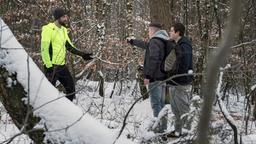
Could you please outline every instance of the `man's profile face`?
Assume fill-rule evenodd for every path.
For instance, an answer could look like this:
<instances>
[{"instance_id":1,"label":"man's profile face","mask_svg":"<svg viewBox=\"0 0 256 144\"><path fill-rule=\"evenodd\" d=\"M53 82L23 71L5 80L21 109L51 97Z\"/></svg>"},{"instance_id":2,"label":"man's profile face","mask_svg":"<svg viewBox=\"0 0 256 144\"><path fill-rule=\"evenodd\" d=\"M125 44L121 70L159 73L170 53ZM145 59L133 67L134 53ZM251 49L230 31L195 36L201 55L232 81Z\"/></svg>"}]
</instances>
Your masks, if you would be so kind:
<instances>
[{"instance_id":1,"label":"man's profile face","mask_svg":"<svg viewBox=\"0 0 256 144\"><path fill-rule=\"evenodd\" d=\"M154 27L149 27L148 32L148 33L149 38L153 38L152 37L156 31L156 28Z\"/></svg>"},{"instance_id":2,"label":"man's profile face","mask_svg":"<svg viewBox=\"0 0 256 144\"><path fill-rule=\"evenodd\" d=\"M178 40L177 39L179 36L179 32L177 32L179 31L175 32L174 27L171 27L169 34L170 34L170 39L174 40Z\"/></svg>"},{"instance_id":3,"label":"man's profile face","mask_svg":"<svg viewBox=\"0 0 256 144\"><path fill-rule=\"evenodd\" d=\"M68 15L63 15L65 16L60 17L58 21L60 25L65 26L68 24L68 19L69 19Z\"/></svg>"}]
</instances>

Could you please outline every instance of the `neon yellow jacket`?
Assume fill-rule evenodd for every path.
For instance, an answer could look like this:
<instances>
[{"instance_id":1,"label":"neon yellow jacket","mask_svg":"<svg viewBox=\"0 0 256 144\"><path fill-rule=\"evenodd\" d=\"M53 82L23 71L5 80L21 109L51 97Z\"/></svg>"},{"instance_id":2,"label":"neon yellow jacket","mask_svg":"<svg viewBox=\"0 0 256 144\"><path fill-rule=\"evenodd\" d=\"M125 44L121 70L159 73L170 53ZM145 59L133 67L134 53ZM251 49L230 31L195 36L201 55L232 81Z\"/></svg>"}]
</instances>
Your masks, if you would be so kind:
<instances>
[{"instance_id":1,"label":"neon yellow jacket","mask_svg":"<svg viewBox=\"0 0 256 144\"><path fill-rule=\"evenodd\" d=\"M69 37L68 34L67 30L64 26L58 27L53 23L46 24L48 25L43 26L41 36L41 54L44 65L48 68L52 67L54 65L63 65L65 64L66 52L67 49L74 49L77 51L78 51L71 42ZM79 51L78 55L82 55L82 52Z\"/></svg>"}]
</instances>

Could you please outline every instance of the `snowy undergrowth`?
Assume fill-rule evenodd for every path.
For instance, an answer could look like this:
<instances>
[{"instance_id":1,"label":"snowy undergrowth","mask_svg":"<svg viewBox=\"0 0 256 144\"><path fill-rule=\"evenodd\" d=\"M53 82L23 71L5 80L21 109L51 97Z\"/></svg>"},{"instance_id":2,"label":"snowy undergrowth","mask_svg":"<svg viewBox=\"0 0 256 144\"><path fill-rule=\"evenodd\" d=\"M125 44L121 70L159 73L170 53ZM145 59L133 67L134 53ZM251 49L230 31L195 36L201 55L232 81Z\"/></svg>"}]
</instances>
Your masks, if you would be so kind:
<instances>
[{"instance_id":1,"label":"snowy undergrowth","mask_svg":"<svg viewBox=\"0 0 256 144\"><path fill-rule=\"evenodd\" d=\"M104 106L102 110L103 98L99 96L98 91L98 82L94 82L83 80L79 80L77 86L79 88L85 88L78 93L78 98L77 104L86 111L87 111L92 115L103 122L107 126L114 129L119 130L122 125L123 120L125 115L132 104L140 95L136 81L123 81L122 88L120 82L118 82L116 87L114 90L114 94L112 98L109 98L111 94L113 87L114 83L105 83L105 95ZM149 99L143 101L142 100L137 103L131 113L130 113L124 133L128 138L130 138L136 142L140 142L142 138L149 138L156 135L150 131L147 131L154 120L152 116L152 110L150 104ZM218 105L214 105L213 117L210 124L212 137L211 143L233 143L233 132L229 125L228 125L220 111ZM243 119L244 107L244 96L240 94L238 98L235 94L230 93L229 96L228 106L228 110L238 124L240 130L244 125ZM200 100L201 102L200 96L194 95L192 100L190 113L188 115L191 119L192 126L189 132L191 134L191 138L195 138L196 134L199 113L200 109ZM256 132L255 124L251 121L250 136L243 136L243 141L248 143L252 142L251 138L252 138L251 134L255 134ZM173 129L174 119L171 109L168 113L168 127L167 131L171 131ZM227 104L227 100L223 102Z\"/></svg>"},{"instance_id":2,"label":"snowy undergrowth","mask_svg":"<svg viewBox=\"0 0 256 144\"><path fill-rule=\"evenodd\" d=\"M138 85L136 81L122 81L122 85L119 81L116 85L116 88L114 89L114 93L112 98L110 98L114 83L105 83L105 95L104 102L102 97L98 93L98 82L93 82L84 80L80 80L77 84L77 88L79 89L79 93L77 95L77 104L84 110L103 122L107 126L114 129L118 130L122 127L124 117L128 110L135 100L141 96ZM152 111L149 99L145 99L147 100L142 100L137 103L129 115L124 133L127 137L138 143L143 139L149 139L156 135L149 130L153 127L155 119L152 115ZM198 107L192 106L190 115L192 126L193 131L197 130L196 129L196 125L198 121L192 121L196 119L195 115L198 115L199 111L199 103ZM168 127L167 131L173 130L174 116L170 109L170 106L167 105L168 119ZM199 95L193 97L193 102L197 103L200 99Z\"/></svg>"},{"instance_id":3,"label":"snowy undergrowth","mask_svg":"<svg viewBox=\"0 0 256 144\"><path fill-rule=\"evenodd\" d=\"M94 81L90 81L85 79L82 79L78 81L76 86L78 91L76 104L84 111L82 112L88 113L101 122L110 129L118 133L122 125L123 120L125 115L132 104L140 95L136 81L123 81L121 89L121 83L117 82L112 99L110 97L114 84L115 83L105 83L105 95L104 106L103 103L103 98L99 95L98 90L98 82ZM150 104L149 99L139 101L131 112L128 118L126 126L124 132L124 136L131 139L136 143L140 143L142 138L149 139L156 135L150 131L147 131L152 124L153 119L152 114L152 110ZM226 144L233 143L233 134L232 130L223 117L217 105L214 106L213 117L211 123L211 128L212 138L211 142L215 144L222 143ZM230 94L229 105L228 110L234 118L240 127L240 130L243 125L242 117L243 115L244 100L244 96L239 96L239 100L235 95ZM3 137L9 137L16 132L12 133L9 128L4 127L12 127L17 133L18 131L8 118L8 116L6 116L5 111L1 111L4 116L2 116L1 126L0 130L2 134L1 140L3 140ZM192 116L198 116L200 103L197 103L201 100L200 97L195 95L192 100L195 101L198 106L191 106L190 116L193 117L192 126L190 133L196 132L196 126L199 119ZM243 142L246 144L253 144L254 139L256 131L255 125L251 122L250 134L246 136L243 136ZM173 130L173 115L171 111L169 111L168 117L168 131ZM22 144L30 141L26 136L22 136L19 138L19 143L16 142L16 144ZM7 120L10 123L6 124L2 122ZM173 143L172 141L168 141L169 144Z\"/></svg>"},{"instance_id":4,"label":"snowy undergrowth","mask_svg":"<svg viewBox=\"0 0 256 144\"><path fill-rule=\"evenodd\" d=\"M108 128L114 129L118 132L120 128L126 114L128 110L132 104L136 99L140 97L140 93L136 81L122 81L122 89L120 81L117 83L112 98L110 98L113 89L114 83L105 83L104 91L105 95L104 102L102 97L98 94L98 82L94 82L90 81L89 83L84 80L80 80L77 84L77 88L80 89L85 88L77 94L77 104L85 111L86 111L104 123ZM149 121L152 117L152 111L149 102L148 98L147 100L138 102L132 110L128 118L126 127L124 133L127 137L133 139L137 138L140 132L140 125L145 121Z\"/></svg>"},{"instance_id":5,"label":"snowy undergrowth","mask_svg":"<svg viewBox=\"0 0 256 144\"><path fill-rule=\"evenodd\" d=\"M11 119L4 108L2 104L0 102L0 143L7 140L8 139L12 137L16 134L20 132L19 131L15 125L13 123ZM22 136L17 137L13 140L11 144L29 144L31 141L28 136L24 135L20 135Z\"/></svg>"}]
</instances>

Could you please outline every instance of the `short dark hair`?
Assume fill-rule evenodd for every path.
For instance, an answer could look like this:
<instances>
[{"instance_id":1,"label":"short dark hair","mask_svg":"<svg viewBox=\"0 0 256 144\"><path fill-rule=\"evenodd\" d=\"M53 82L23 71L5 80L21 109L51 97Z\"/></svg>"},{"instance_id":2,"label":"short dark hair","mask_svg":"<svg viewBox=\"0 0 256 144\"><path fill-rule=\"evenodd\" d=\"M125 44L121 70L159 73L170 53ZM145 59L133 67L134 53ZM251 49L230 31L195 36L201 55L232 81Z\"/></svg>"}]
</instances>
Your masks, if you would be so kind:
<instances>
[{"instance_id":1,"label":"short dark hair","mask_svg":"<svg viewBox=\"0 0 256 144\"><path fill-rule=\"evenodd\" d=\"M163 29L163 25L161 23L155 22L151 22L149 25L149 27L155 27L159 29Z\"/></svg>"},{"instance_id":2,"label":"short dark hair","mask_svg":"<svg viewBox=\"0 0 256 144\"><path fill-rule=\"evenodd\" d=\"M181 32L179 34L180 36L184 36L185 30L185 26L181 23L176 23L171 27L173 27L175 32Z\"/></svg>"}]
</instances>

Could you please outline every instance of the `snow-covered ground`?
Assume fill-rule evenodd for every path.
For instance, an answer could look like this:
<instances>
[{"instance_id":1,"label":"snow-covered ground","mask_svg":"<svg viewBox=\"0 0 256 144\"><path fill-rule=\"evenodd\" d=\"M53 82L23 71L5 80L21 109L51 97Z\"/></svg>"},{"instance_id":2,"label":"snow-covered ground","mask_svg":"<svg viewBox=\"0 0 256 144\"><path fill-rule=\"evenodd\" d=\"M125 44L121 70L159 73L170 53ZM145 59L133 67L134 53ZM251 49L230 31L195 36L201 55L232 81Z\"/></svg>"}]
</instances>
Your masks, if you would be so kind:
<instances>
[{"instance_id":1,"label":"snow-covered ground","mask_svg":"<svg viewBox=\"0 0 256 144\"><path fill-rule=\"evenodd\" d=\"M100 96L98 92L99 86L98 82L81 79L76 83L77 95L77 99L73 104L65 98L61 98L42 107L33 113L42 118L40 124L45 124L49 130L54 130L64 128L72 124L70 128L52 132L46 132L46 137L54 140L59 139L63 141L67 144L79 144L83 143L96 144L111 144L117 136L122 126L124 118L130 107L140 96L137 81L127 81L117 82L116 86L114 90L114 83L105 83L104 94L104 98ZM19 48L19 50L15 50L0 49L0 66L3 66L11 72L18 72L18 80L24 87L26 92L30 87L30 103L35 109L40 106L63 95L63 93L54 88L45 78L42 73L33 62L32 59L27 59L27 55L23 48L16 40L4 22L0 18L1 47L8 48ZM132 110L126 122L127 124L121 137L117 144L141 143L143 139L148 139L155 136L154 132L148 131L154 120L151 109L149 99L145 99L138 102ZM231 128L228 126L219 110L218 106L214 106L213 119L211 123L212 133L212 143L233 143L233 134ZM0 143L3 142L19 132L19 130L15 127L7 113L0 104ZM244 123L242 119L244 114L244 96L240 95L238 101L235 95L230 94L228 110L234 118L239 126L241 132L244 127ZM249 135L243 136L243 140L244 144L256 144L256 132L255 123L250 122ZM190 116L192 119L192 128L191 132L192 136L196 129L199 109L191 103L191 111ZM12 144L29 144L31 141L25 134L13 139ZM173 130L173 115L170 109L168 109L168 131ZM28 70L27 60L29 60L30 80L34 82L28 86ZM194 96L194 102L200 101L200 96ZM10 87L13 83L11 79L8 79ZM168 140L167 143L171 144L174 141ZM114 92L111 99L110 97L113 89ZM158 141L154 141L150 143L155 143Z\"/></svg>"},{"instance_id":2,"label":"snow-covered ground","mask_svg":"<svg viewBox=\"0 0 256 144\"><path fill-rule=\"evenodd\" d=\"M98 90L98 82L82 79L78 81L76 86L78 91L77 99L74 103L85 113L87 113L91 115L106 126L117 134L122 126L123 120L125 115L132 104L140 95L137 85L136 81L123 81L122 88L120 83L117 83L114 92L113 97L109 98L113 89L114 83L105 83L105 98L103 103L103 98L99 95ZM141 143L142 139L149 139L155 136L154 132L147 131L147 127L154 120L152 116L152 110L150 106L149 99L143 101L142 100L137 103L129 115L126 127L122 135L130 139L136 143ZM219 110L218 106L214 106L214 112L213 119L211 123L211 128L216 129L216 133L212 136L212 143L232 143L233 137L233 133L231 129L226 122ZM1 115L2 115L0 125L0 142L19 132L15 126L12 123L10 118L2 108ZM237 101L236 96L231 95L230 102L228 109L240 127L241 130L244 124L242 120L243 112L243 96L239 97L239 101ZM251 129L250 127L251 134L249 135L243 136L243 144L256 144L256 131L255 124L251 122ZM24 135L16 138L13 142L13 144L24 144L30 142L29 138ZM170 117L174 117L170 110L169 112L169 117L168 131L173 130L173 121ZM170 141L168 143L170 144L174 141Z\"/></svg>"}]
</instances>

